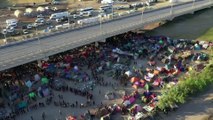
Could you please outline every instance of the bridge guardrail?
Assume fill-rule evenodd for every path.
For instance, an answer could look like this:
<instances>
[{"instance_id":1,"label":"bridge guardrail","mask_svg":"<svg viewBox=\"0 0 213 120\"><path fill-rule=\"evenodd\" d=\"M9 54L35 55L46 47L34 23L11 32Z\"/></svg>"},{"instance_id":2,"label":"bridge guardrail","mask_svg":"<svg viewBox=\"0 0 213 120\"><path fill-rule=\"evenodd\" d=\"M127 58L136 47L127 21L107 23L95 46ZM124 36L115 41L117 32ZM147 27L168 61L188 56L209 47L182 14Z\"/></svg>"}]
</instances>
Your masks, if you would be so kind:
<instances>
[{"instance_id":1,"label":"bridge guardrail","mask_svg":"<svg viewBox=\"0 0 213 120\"><path fill-rule=\"evenodd\" d=\"M21 41L11 42L8 44L4 45L0 45L0 49L2 47L7 47L9 46L18 44L31 41L36 40L37 37L40 37L41 39L47 37L53 36L59 34L63 34L61 33L68 32L74 30L83 28L88 27L90 26L99 24L101 22L97 22L95 23L87 24L82 26L80 25L72 27L68 29L60 30L62 31L50 32L50 33L38 36L27 39L25 39ZM108 22L120 19L127 17L128 17L136 15L141 14L141 11L138 11L134 12L130 12L129 14L121 16L111 19L103 21L102 23ZM184 2L186 3L181 3L173 6L178 6L184 4L189 3L191 2ZM151 10L153 9L149 10L148 10L143 13L154 11L157 9ZM165 6L167 7L158 8L160 9L164 9L169 7L171 6Z\"/></svg>"}]
</instances>

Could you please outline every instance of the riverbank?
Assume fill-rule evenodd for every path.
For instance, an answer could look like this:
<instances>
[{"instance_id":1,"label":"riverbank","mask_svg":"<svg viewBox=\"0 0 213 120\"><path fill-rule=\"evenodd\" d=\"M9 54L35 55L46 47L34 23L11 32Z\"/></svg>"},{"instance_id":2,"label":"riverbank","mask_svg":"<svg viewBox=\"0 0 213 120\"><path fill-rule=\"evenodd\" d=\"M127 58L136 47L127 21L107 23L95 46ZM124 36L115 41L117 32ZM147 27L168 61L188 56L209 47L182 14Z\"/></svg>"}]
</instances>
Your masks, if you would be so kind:
<instances>
[{"instance_id":1,"label":"riverbank","mask_svg":"<svg viewBox=\"0 0 213 120\"><path fill-rule=\"evenodd\" d=\"M213 120L213 84L211 84L207 89L202 92L198 93L198 95L191 97L187 99L187 102L180 106L178 110L174 112L168 113L170 114L162 117L166 119L164 120ZM213 41L213 28L210 28L207 32L198 38L197 40L212 41ZM213 54L212 52L210 52L210 55L211 57ZM212 48L211 47L208 51L211 51ZM211 59L210 62L212 59L212 57L209 59ZM211 62L210 64L212 64Z\"/></svg>"},{"instance_id":2,"label":"riverbank","mask_svg":"<svg viewBox=\"0 0 213 120\"><path fill-rule=\"evenodd\" d=\"M201 36L205 34L205 32L209 30L213 25L213 21L212 23L213 17L213 9L211 8L212 9L207 9L196 12L194 14L190 14L182 16L176 18L172 21L168 22L165 24L151 31L147 32L148 35L163 35L178 39L184 38L196 40L197 39Z\"/></svg>"},{"instance_id":3,"label":"riverbank","mask_svg":"<svg viewBox=\"0 0 213 120\"><path fill-rule=\"evenodd\" d=\"M213 27L209 29L205 34L198 38L198 40L202 40L209 41L213 42Z\"/></svg>"}]
</instances>

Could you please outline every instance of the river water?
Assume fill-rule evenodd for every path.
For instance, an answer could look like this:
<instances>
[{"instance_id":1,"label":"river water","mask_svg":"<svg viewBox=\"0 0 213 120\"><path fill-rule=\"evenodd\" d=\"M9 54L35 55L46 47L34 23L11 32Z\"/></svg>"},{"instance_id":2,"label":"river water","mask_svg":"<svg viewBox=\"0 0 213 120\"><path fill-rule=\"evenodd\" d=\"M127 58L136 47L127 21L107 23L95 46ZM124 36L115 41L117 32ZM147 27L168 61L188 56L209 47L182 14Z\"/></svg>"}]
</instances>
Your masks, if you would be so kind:
<instances>
[{"instance_id":1,"label":"river water","mask_svg":"<svg viewBox=\"0 0 213 120\"><path fill-rule=\"evenodd\" d=\"M202 35L203 34L209 29L212 27L213 27L213 8L209 9L207 9L196 12L194 14L190 14L175 18L173 21L168 22L165 24L151 31L147 32L148 35L163 35L168 36L174 38L182 38L191 39L195 39Z\"/></svg>"}]
</instances>

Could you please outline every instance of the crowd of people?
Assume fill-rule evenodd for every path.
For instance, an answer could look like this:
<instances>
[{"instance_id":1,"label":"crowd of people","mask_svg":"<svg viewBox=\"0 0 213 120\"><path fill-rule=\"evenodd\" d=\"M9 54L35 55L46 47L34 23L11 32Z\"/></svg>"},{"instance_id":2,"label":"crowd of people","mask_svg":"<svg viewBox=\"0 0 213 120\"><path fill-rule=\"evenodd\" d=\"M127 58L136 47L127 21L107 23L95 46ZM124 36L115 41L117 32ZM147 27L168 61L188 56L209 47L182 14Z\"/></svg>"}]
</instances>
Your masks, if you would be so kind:
<instances>
[{"instance_id":1,"label":"crowd of people","mask_svg":"<svg viewBox=\"0 0 213 120\"><path fill-rule=\"evenodd\" d=\"M7 120L16 118L16 116L30 112L34 109L47 106L51 104L62 107L81 107L79 108L94 106L103 106L103 104L97 105L94 99L95 94L91 92L96 85L105 86L111 86L115 88L121 85L126 86L131 84L136 92L139 88L144 89L147 85L143 98L146 103L154 102L157 101L157 96L149 91L154 87L165 87L165 84L172 83L174 86L178 81L177 76L182 72L186 72L190 70L191 66L190 62L199 60L204 61L208 60L208 55L204 53L195 50L207 49L213 43L197 42L189 40L173 40L164 36L146 36L136 33L130 32L110 38L104 43L94 43L70 50L60 54L50 56L48 60L41 60L23 65L7 70L0 72L1 86L0 84L1 91L0 96L7 101L1 104L3 108L8 106L12 112L1 118ZM72 103L67 102L63 98L63 94L55 95L53 91L57 91L62 92L70 92L76 95L85 97L85 103L78 103L78 100ZM126 96L123 102L122 108L128 106L135 101L128 103L124 101L131 99L138 99L138 93L133 96L129 95L124 95ZM81 83L85 83L85 86L80 87L74 87L57 79L61 79L74 82L76 84ZM117 80L114 83L106 81L104 75L107 75ZM38 102L39 97L41 98L45 97L47 99L43 102ZM138 60L148 61L144 64L138 63ZM44 112L42 115L42 119L47 119ZM58 95L58 102L56 99ZM138 112L134 113L135 116ZM31 118L33 120L32 115Z\"/></svg>"}]
</instances>

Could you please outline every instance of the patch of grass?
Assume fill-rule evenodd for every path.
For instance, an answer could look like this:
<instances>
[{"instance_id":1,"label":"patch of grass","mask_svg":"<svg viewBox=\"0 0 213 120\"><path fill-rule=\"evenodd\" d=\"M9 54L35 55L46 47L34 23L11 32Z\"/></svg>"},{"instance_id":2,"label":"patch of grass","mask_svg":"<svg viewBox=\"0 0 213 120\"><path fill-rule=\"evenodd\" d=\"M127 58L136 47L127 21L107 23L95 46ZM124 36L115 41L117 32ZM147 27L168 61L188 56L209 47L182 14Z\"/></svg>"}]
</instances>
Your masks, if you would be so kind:
<instances>
[{"instance_id":1,"label":"patch of grass","mask_svg":"<svg viewBox=\"0 0 213 120\"><path fill-rule=\"evenodd\" d=\"M43 0L11 0L9 1L13 4L19 4L32 3L30 4L35 3L43 3L47 1Z\"/></svg>"},{"instance_id":2,"label":"patch of grass","mask_svg":"<svg viewBox=\"0 0 213 120\"><path fill-rule=\"evenodd\" d=\"M213 28L210 28L205 34L198 38L198 40L202 40L209 41L213 42Z\"/></svg>"},{"instance_id":3,"label":"patch of grass","mask_svg":"<svg viewBox=\"0 0 213 120\"><path fill-rule=\"evenodd\" d=\"M0 8L4 8L8 6L9 4L8 0L0 0Z\"/></svg>"}]
</instances>

